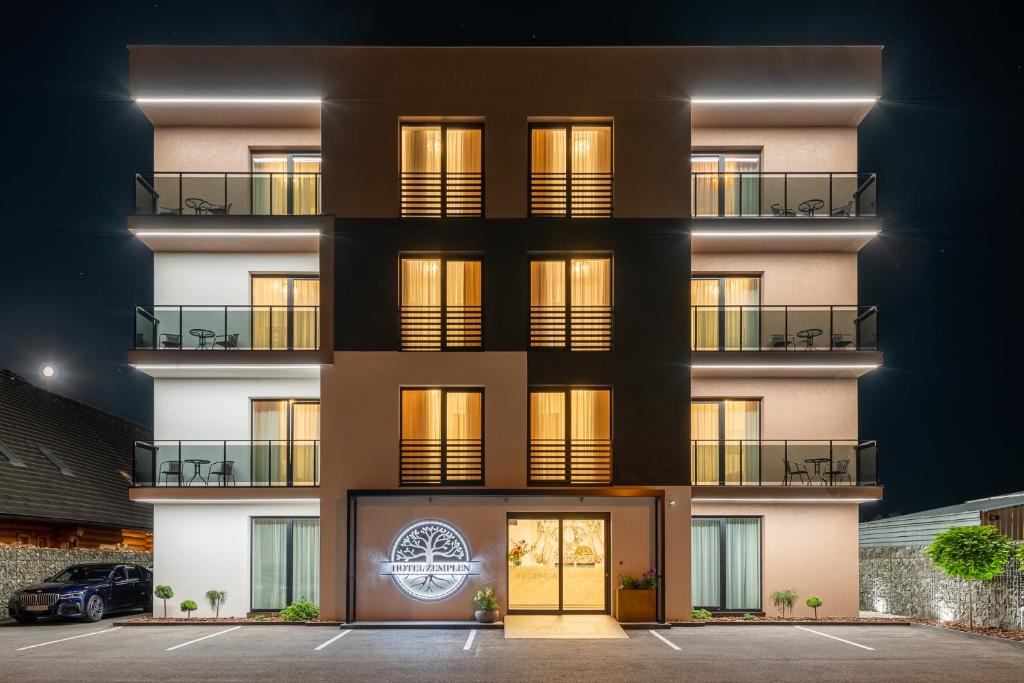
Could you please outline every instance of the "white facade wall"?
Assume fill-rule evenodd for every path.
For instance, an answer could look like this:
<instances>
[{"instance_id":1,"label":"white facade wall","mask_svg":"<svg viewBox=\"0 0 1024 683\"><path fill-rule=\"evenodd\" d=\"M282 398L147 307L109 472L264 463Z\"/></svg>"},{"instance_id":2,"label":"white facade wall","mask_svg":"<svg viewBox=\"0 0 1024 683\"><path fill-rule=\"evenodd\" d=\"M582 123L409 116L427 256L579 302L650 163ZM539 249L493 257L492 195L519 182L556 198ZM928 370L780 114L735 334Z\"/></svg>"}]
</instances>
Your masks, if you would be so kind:
<instances>
[{"instance_id":1,"label":"white facade wall","mask_svg":"<svg viewBox=\"0 0 1024 683\"><path fill-rule=\"evenodd\" d=\"M315 253L178 253L156 252L154 256L154 303L160 305L251 305L250 275L261 273L319 273L319 255Z\"/></svg>"},{"instance_id":2,"label":"white facade wall","mask_svg":"<svg viewBox=\"0 0 1024 683\"><path fill-rule=\"evenodd\" d=\"M167 602L168 616L185 616L178 608L182 600L192 599L200 606L195 616L213 616L204 598L206 592L213 589L226 591L227 598L219 616L245 616L250 610L250 530L252 517L319 517L319 501L293 501L249 503L162 503L154 505L154 585L170 585L176 596ZM154 612L162 617L163 602L154 600Z\"/></svg>"},{"instance_id":3,"label":"white facade wall","mask_svg":"<svg viewBox=\"0 0 1024 683\"><path fill-rule=\"evenodd\" d=\"M227 378L205 379L192 378L182 379L157 378L153 380L154 392L154 439L158 440L247 440L251 438L250 422L251 415L250 398L320 398L320 378L260 379L237 379Z\"/></svg>"}]
</instances>

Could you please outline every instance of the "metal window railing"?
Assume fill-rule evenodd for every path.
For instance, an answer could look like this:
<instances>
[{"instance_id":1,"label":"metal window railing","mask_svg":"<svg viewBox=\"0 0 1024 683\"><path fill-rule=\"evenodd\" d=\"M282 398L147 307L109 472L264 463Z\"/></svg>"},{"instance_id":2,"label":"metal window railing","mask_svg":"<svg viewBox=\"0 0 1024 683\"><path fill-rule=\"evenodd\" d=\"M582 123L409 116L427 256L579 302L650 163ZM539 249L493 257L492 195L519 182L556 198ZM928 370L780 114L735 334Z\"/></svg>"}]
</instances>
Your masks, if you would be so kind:
<instances>
[{"instance_id":1,"label":"metal window railing","mask_svg":"<svg viewBox=\"0 0 1024 683\"><path fill-rule=\"evenodd\" d=\"M722 440L692 440L691 445L691 484L695 486L707 485L720 486L853 486L879 485L879 449L876 441L851 440Z\"/></svg>"},{"instance_id":2,"label":"metal window railing","mask_svg":"<svg viewBox=\"0 0 1024 683\"><path fill-rule=\"evenodd\" d=\"M611 217L613 212L613 173L565 173L531 172L530 177L529 202L529 212L530 216L571 217L575 218L590 217Z\"/></svg>"},{"instance_id":3,"label":"metal window railing","mask_svg":"<svg viewBox=\"0 0 1024 683\"><path fill-rule=\"evenodd\" d=\"M727 172L691 172L691 215L695 217L828 217L832 218L873 217L877 215L877 174L871 172L762 172L731 171Z\"/></svg>"},{"instance_id":4,"label":"metal window railing","mask_svg":"<svg viewBox=\"0 0 1024 683\"><path fill-rule=\"evenodd\" d=\"M484 460L483 445L480 439L450 439L402 439L400 443L400 483L404 486L428 485L475 486L484 485Z\"/></svg>"},{"instance_id":5,"label":"metal window railing","mask_svg":"<svg viewBox=\"0 0 1024 683\"><path fill-rule=\"evenodd\" d=\"M602 485L612 483L612 439L537 439L531 438L529 443L528 466L528 484L536 486L577 485Z\"/></svg>"},{"instance_id":6,"label":"metal window railing","mask_svg":"<svg viewBox=\"0 0 1024 683\"><path fill-rule=\"evenodd\" d=\"M187 487L191 486L248 487L301 487L318 486L320 482L320 440L281 440L221 441L211 440L169 441L161 440L152 442L135 442L132 473L133 485L137 487Z\"/></svg>"},{"instance_id":7,"label":"metal window railing","mask_svg":"<svg viewBox=\"0 0 1024 683\"><path fill-rule=\"evenodd\" d=\"M691 306L691 351L837 351L878 350L878 309L874 306L790 306L786 305L716 306Z\"/></svg>"},{"instance_id":8,"label":"metal window railing","mask_svg":"<svg viewBox=\"0 0 1024 683\"><path fill-rule=\"evenodd\" d=\"M609 351L612 347L613 308L609 306L530 306L530 347L536 349L552 348L579 351Z\"/></svg>"},{"instance_id":9,"label":"metal window railing","mask_svg":"<svg viewBox=\"0 0 1024 683\"><path fill-rule=\"evenodd\" d=\"M401 172L401 211L403 217L435 218L440 217L479 217L483 215L483 174L474 172Z\"/></svg>"},{"instance_id":10,"label":"metal window railing","mask_svg":"<svg viewBox=\"0 0 1024 683\"><path fill-rule=\"evenodd\" d=\"M284 172L278 173L244 172L142 172L134 174L133 213L139 215L322 215L322 181L320 172Z\"/></svg>"},{"instance_id":11,"label":"metal window railing","mask_svg":"<svg viewBox=\"0 0 1024 683\"><path fill-rule=\"evenodd\" d=\"M256 350L316 350L320 348L320 306L224 306L146 305L135 307L133 345L135 350L200 350L223 351Z\"/></svg>"},{"instance_id":12,"label":"metal window railing","mask_svg":"<svg viewBox=\"0 0 1024 683\"><path fill-rule=\"evenodd\" d=\"M401 349L407 351L476 350L482 348L483 337L482 310L481 306L400 306L400 319Z\"/></svg>"}]
</instances>

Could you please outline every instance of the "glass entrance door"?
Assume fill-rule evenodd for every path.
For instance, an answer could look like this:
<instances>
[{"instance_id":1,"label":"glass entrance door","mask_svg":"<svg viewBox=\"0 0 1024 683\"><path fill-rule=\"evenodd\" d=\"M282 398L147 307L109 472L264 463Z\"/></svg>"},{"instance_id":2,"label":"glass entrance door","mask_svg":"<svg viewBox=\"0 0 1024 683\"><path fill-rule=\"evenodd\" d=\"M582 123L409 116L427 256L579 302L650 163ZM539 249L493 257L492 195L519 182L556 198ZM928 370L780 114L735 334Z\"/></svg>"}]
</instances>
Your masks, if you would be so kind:
<instances>
[{"instance_id":1,"label":"glass entrance door","mask_svg":"<svg viewBox=\"0 0 1024 683\"><path fill-rule=\"evenodd\" d=\"M560 514L536 514L514 513L509 515L507 531L508 563L508 603L510 612L528 613L539 612L566 613L607 613L609 590L608 555L609 543L609 517L608 513Z\"/></svg>"}]
</instances>

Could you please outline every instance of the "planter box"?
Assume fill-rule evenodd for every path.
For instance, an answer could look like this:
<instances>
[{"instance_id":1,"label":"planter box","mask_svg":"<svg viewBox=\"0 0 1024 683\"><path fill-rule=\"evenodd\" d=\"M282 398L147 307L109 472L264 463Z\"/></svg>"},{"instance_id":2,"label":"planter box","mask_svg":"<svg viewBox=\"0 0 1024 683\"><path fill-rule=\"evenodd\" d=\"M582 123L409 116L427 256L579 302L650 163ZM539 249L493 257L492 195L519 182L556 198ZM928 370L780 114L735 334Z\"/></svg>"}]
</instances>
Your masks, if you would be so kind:
<instances>
[{"instance_id":1,"label":"planter box","mask_svg":"<svg viewBox=\"0 0 1024 683\"><path fill-rule=\"evenodd\" d=\"M655 622L657 617L657 589L648 590L636 589L616 589L614 616L618 622Z\"/></svg>"}]
</instances>

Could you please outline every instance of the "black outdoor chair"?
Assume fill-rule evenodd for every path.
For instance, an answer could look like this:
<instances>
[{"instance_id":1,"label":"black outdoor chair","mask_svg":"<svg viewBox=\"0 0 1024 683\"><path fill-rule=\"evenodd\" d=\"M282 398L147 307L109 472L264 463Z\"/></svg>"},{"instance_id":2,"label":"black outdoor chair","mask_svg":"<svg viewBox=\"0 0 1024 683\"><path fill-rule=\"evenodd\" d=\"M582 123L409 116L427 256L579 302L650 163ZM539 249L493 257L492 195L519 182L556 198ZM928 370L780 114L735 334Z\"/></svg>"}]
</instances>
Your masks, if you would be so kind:
<instances>
[{"instance_id":1,"label":"black outdoor chair","mask_svg":"<svg viewBox=\"0 0 1024 683\"><path fill-rule=\"evenodd\" d=\"M160 335L160 348L167 349L181 349L181 338L180 334L164 333Z\"/></svg>"},{"instance_id":2,"label":"black outdoor chair","mask_svg":"<svg viewBox=\"0 0 1024 683\"><path fill-rule=\"evenodd\" d=\"M844 205L838 208L833 209L830 215L833 217L849 217L853 215L854 202L853 198Z\"/></svg>"},{"instance_id":3,"label":"black outdoor chair","mask_svg":"<svg viewBox=\"0 0 1024 683\"><path fill-rule=\"evenodd\" d=\"M778 217L795 217L796 215L794 211L790 209L783 209L780 203L776 203L771 205L773 216Z\"/></svg>"},{"instance_id":4,"label":"black outdoor chair","mask_svg":"<svg viewBox=\"0 0 1024 683\"><path fill-rule=\"evenodd\" d=\"M208 473L208 480L212 480L215 476L220 481L221 485L226 485L229 479L233 485L237 485L233 473L233 461L220 461L214 463L211 467Z\"/></svg>"},{"instance_id":5,"label":"black outdoor chair","mask_svg":"<svg viewBox=\"0 0 1024 683\"><path fill-rule=\"evenodd\" d=\"M848 483L852 484L852 478L849 472L849 465L850 461L847 459L836 461L835 465L835 469L829 469L825 474L833 483L844 478Z\"/></svg>"},{"instance_id":6,"label":"black outdoor chair","mask_svg":"<svg viewBox=\"0 0 1024 683\"><path fill-rule=\"evenodd\" d=\"M802 483L810 484L810 475L805 467L795 462L787 460L784 461L785 465L784 485L789 485L792 481L794 477L798 477Z\"/></svg>"},{"instance_id":7,"label":"black outdoor chair","mask_svg":"<svg viewBox=\"0 0 1024 683\"><path fill-rule=\"evenodd\" d=\"M831 334L831 344L834 349L844 349L854 346L854 341L852 335L848 334Z\"/></svg>"},{"instance_id":8,"label":"black outdoor chair","mask_svg":"<svg viewBox=\"0 0 1024 683\"><path fill-rule=\"evenodd\" d=\"M179 486L183 485L183 480L181 467L181 463L178 459L161 463L158 475L158 484L162 475L163 475L165 484L169 483L169 477L174 476L178 481Z\"/></svg>"},{"instance_id":9,"label":"black outdoor chair","mask_svg":"<svg viewBox=\"0 0 1024 683\"><path fill-rule=\"evenodd\" d=\"M186 207L190 209L197 215L210 213L211 203L201 198L190 197L186 199L184 203Z\"/></svg>"},{"instance_id":10,"label":"black outdoor chair","mask_svg":"<svg viewBox=\"0 0 1024 683\"><path fill-rule=\"evenodd\" d=\"M238 343L239 333L232 333L234 334L218 335L214 344L214 347L219 347L225 349L238 349Z\"/></svg>"},{"instance_id":11,"label":"black outdoor chair","mask_svg":"<svg viewBox=\"0 0 1024 683\"><path fill-rule=\"evenodd\" d=\"M770 342L769 347L773 349L786 349L791 346L795 347L795 340L792 335L776 334L770 334L769 337Z\"/></svg>"}]
</instances>

